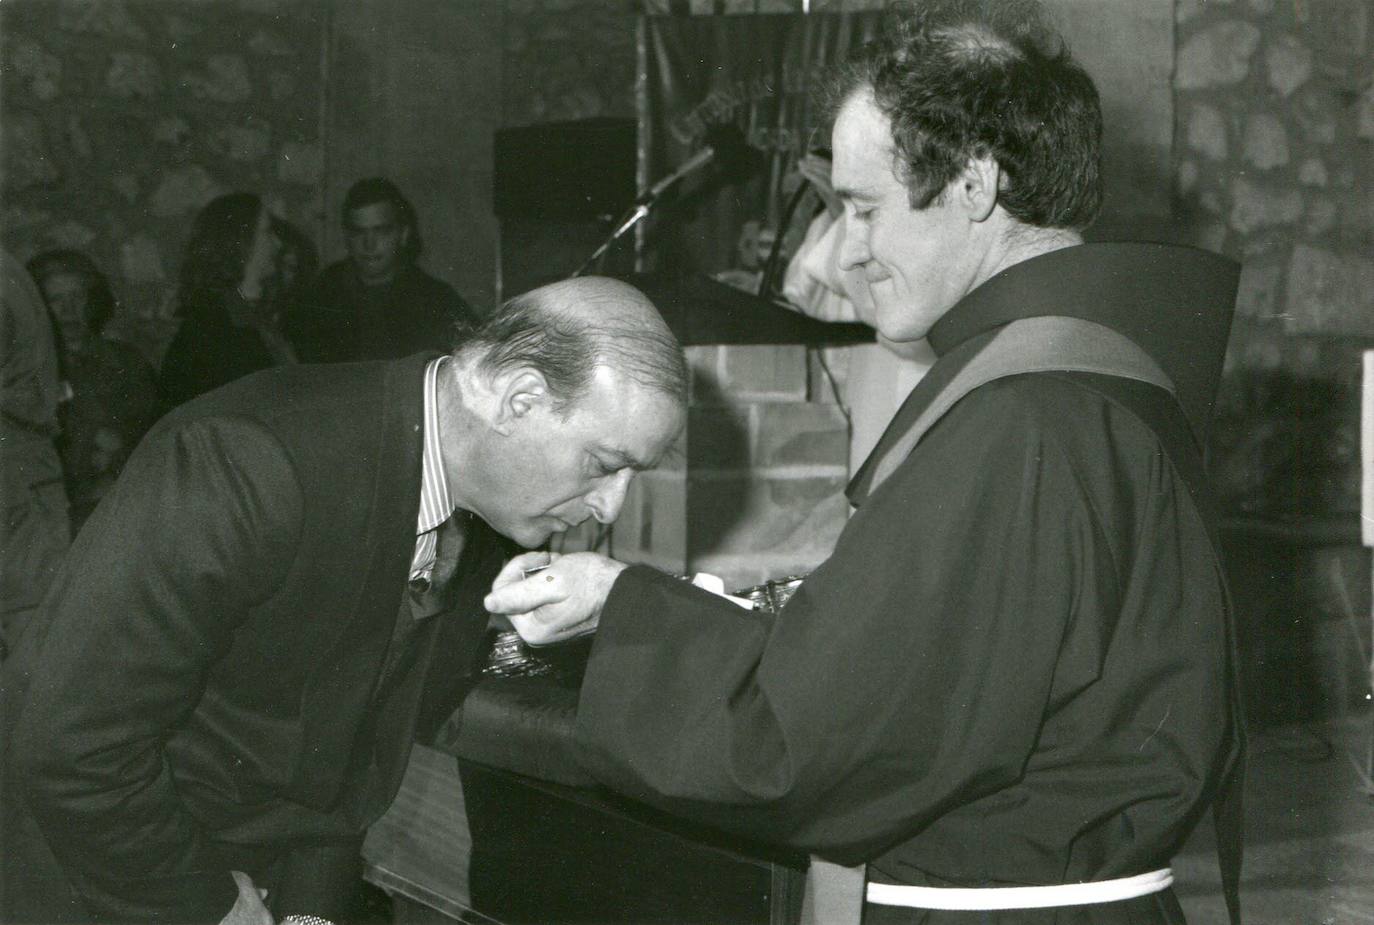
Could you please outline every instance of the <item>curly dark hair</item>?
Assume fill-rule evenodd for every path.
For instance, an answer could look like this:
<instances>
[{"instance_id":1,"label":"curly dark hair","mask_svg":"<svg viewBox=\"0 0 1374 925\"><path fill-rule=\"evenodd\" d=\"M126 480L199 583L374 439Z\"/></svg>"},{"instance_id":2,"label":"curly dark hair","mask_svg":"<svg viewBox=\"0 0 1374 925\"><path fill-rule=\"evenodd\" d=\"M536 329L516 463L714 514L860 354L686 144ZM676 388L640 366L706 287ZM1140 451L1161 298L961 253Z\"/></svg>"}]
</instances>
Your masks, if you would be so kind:
<instances>
[{"instance_id":1,"label":"curly dark hair","mask_svg":"<svg viewBox=\"0 0 1374 925\"><path fill-rule=\"evenodd\" d=\"M854 95L871 91L876 106L889 118L901 173L914 209L929 207L972 158L991 156L1006 177L997 202L1021 223L1046 228L1085 229L1096 217L1103 201L1100 156L1102 121L1099 96L1091 78L1075 61L1035 0L924 0L920 4L900 3L888 9L879 38L837 72L825 97L832 116Z\"/></svg>"},{"instance_id":2,"label":"curly dark hair","mask_svg":"<svg viewBox=\"0 0 1374 925\"><path fill-rule=\"evenodd\" d=\"M93 336L99 336L110 319L117 312L118 304L106 276L86 254L72 249L54 249L37 254L27 264L28 272L41 287L46 279L57 274L72 274L84 282L86 296L83 313L86 324Z\"/></svg>"},{"instance_id":3,"label":"curly dark hair","mask_svg":"<svg viewBox=\"0 0 1374 925\"><path fill-rule=\"evenodd\" d=\"M264 204L258 195L246 192L234 192L217 197L209 202L195 218L180 270L178 298L178 313L183 314L194 308L221 305L226 296L240 284Z\"/></svg>"}]
</instances>

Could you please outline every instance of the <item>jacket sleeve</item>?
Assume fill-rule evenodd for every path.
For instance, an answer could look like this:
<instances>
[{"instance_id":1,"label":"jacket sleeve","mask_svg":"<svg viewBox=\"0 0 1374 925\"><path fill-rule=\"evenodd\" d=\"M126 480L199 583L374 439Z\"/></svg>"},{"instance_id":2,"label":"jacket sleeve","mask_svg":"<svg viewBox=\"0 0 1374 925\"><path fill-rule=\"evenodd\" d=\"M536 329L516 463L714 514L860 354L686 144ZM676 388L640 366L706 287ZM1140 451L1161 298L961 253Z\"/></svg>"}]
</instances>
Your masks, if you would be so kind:
<instances>
[{"instance_id":1,"label":"jacket sleeve","mask_svg":"<svg viewBox=\"0 0 1374 925\"><path fill-rule=\"evenodd\" d=\"M1015 782L1031 753L1067 621L1086 601L1114 594L1114 576L1093 563L1094 521L1063 452L989 388L971 396L928 435L926 443L851 517L830 559L813 571L776 620L766 620L643 567L628 568L618 579L606 603L579 701L576 738L581 761L603 782L662 808L731 831L809 850L852 865L956 806Z\"/></svg>"},{"instance_id":2,"label":"jacket sleeve","mask_svg":"<svg viewBox=\"0 0 1374 925\"><path fill-rule=\"evenodd\" d=\"M273 592L295 552L303 503L293 467L281 446L259 426L242 420L208 420L177 426L164 422L139 446L119 482L87 524L48 603L48 620L36 630L29 695L14 738L28 806L72 883L96 915L111 921L218 921L231 906L237 893L227 869L180 797L162 745L167 733L190 716L204 691L207 675L228 649L250 606Z\"/></svg>"}]
</instances>

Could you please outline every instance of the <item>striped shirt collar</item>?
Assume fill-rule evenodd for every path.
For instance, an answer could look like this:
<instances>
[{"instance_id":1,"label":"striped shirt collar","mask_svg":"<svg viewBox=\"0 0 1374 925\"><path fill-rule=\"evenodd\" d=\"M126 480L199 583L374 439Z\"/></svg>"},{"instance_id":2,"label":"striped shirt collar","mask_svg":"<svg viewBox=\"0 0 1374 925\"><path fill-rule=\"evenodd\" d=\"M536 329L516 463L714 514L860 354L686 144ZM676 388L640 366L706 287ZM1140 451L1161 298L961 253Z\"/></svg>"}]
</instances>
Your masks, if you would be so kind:
<instances>
[{"instance_id":1,"label":"striped shirt collar","mask_svg":"<svg viewBox=\"0 0 1374 925\"><path fill-rule=\"evenodd\" d=\"M423 393L423 431L422 476L417 536L431 531L443 523L455 510L443 464L438 419L437 379L440 371L450 358L442 355L428 364L425 371Z\"/></svg>"}]
</instances>

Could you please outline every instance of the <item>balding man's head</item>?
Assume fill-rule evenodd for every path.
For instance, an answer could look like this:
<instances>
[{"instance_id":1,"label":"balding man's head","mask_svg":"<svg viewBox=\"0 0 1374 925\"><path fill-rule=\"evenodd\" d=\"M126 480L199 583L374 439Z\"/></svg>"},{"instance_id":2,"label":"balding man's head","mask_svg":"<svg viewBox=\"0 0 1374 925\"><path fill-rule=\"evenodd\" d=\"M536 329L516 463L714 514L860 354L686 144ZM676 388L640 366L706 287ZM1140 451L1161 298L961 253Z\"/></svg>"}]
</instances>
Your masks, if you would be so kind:
<instances>
[{"instance_id":1,"label":"balding man's head","mask_svg":"<svg viewBox=\"0 0 1374 925\"><path fill-rule=\"evenodd\" d=\"M619 516L636 473L656 466L680 434L685 421L686 365L679 345L649 300L634 287L611 279L590 277L555 283L510 300L468 337L455 354L453 389L441 395L441 440L452 493L460 506L482 518L497 531L530 548L590 518L609 524Z\"/></svg>"},{"instance_id":2,"label":"balding man's head","mask_svg":"<svg viewBox=\"0 0 1374 925\"><path fill-rule=\"evenodd\" d=\"M667 395L681 405L686 401L687 371L681 347L648 298L630 284L604 277L582 277L549 284L507 301L472 333L458 350L461 355L471 353L481 371L489 375L525 366L537 370L546 378L551 392L564 405L577 401L586 391L597 367L606 367L642 387Z\"/></svg>"}]
</instances>

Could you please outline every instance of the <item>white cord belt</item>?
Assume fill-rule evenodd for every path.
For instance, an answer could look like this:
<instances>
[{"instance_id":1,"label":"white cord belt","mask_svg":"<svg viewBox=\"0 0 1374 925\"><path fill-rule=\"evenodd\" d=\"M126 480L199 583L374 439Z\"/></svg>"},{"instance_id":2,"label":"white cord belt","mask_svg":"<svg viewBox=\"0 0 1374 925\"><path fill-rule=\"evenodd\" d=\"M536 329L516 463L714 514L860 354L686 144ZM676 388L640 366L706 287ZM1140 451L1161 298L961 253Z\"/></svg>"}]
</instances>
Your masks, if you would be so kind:
<instances>
[{"instance_id":1,"label":"white cord belt","mask_svg":"<svg viewBox=\"0 0 1374 925\"><path fill-rule=\"evenodd\" d=\"M1117 879L1060 885L976 888L938 887L867 883L866 901L878 904L937 910L1006 910L1087 905L1112 902L1144 896L1167 889L1173 882L1172 868L1164 868L1143 874Z\"/></svg>"}]
</instances>

